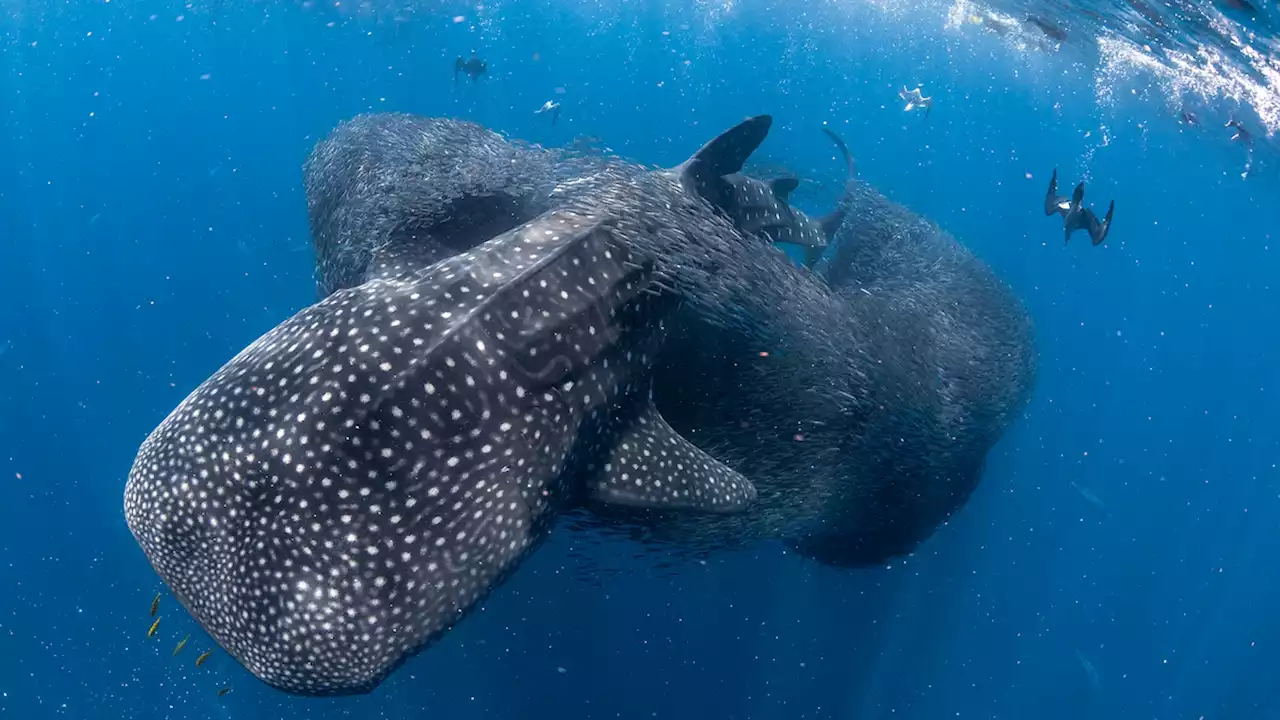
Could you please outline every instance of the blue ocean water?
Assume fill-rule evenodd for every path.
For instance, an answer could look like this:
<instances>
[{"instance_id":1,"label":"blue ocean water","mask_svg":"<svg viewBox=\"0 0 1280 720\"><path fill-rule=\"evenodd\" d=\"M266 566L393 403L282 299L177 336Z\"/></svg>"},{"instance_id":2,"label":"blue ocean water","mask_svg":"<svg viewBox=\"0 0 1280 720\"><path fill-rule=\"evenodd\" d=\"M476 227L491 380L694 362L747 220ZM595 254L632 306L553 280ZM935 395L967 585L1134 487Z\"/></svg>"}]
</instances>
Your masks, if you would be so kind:
<instances>
[{"instance_id":1,"label":"blue ocean water","mask_svg":"<svg viewBox=\"0 0 1280 720\"><path fill-rule=\"evenodd\" d=\"M1280 567L1278 335L1273 318L1279 163L1266 133L1275 127L1274 43L1266 34L1268 5L1250 18L1229 7L1208 25L1237 52L1188 67L1125 19L1146 4L1110 8L1120 24L1082 22L1108 9L868 2L671 2L317 3L4 2L0 6L0 486L0 718L166 718L1280 718ZM956 235L1015 289L1035 321L1039 371L1033 402L992 453L986 475L971 501L913 555L865 571L826 569L767 544L667 573L628 563L626 546L595 550L624 571L584 581L568 539L556 535L478 612L368 696L332 700L290 697L262 685L223 653L198 670L169 656L174 641L193 632L191 651L213 643L183 612L166 613L160 641L147 641L147 606L161 585L124 525L122 485L140 441L184 396L245 345L316 297L300 170L305 154L339 122L362 112L390 110L469 119L529 141L560 146L590 136L630 159L670 167L742 117L768 111L776 120L762 157L812 180L796 197L816 213L837 197L841 172L819 127L837 128L854 152L859 176ZM1055 166L1067 187L1083 177L1095 206L1116 199L1116 223L1105 245L1062 244L1061 222L1040 212L1045 184ZM1072 29L1062 48L1047 48L991 21L1035 12ZM453 84L453 58L476 51L490 63L487 78ZM896 91L922 83L936 101L928 119L902 110ZM1257 136L1251 164L1222 124L1234 115ZM1203 60L1208 36L1178 25L1166 33ZM550 98L565 108L555 128L532 112Z\"/></svg>"}]
</instances>

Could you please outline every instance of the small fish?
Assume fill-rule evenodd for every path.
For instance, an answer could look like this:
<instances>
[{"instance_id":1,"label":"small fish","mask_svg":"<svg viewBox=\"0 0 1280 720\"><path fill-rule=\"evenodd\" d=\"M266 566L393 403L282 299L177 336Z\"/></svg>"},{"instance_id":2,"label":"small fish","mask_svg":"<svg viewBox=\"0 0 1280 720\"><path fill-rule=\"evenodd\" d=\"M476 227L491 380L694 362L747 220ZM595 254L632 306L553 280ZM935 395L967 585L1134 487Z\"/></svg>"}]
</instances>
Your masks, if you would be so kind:
<instances>
[{"instance_id":1,"label":"small fish","mask_svg":"<svg viewBox=\"0 0 1280 720\"><path fill-rule=\"evenodd\" d=\"M185 647L191 635L189 634L181 640L177 645L173 651L173 656L177 656Z\"/></svg>"},{"instance_id":2,"label":"small fish","mask_svg":"<svg viewBox=\"0 0 1280 720\"><path fill-rule=\"evenodd\" d=\"M217 693L217 697L222 697L226 695L231 691L230 687L222 687Z\"/></svg>"},{"instance_id":3,"label":"small fish","mask_svg":"<svg viewBox=\"0 0 1280 720\"><path fill-rule=\"evenodd\" d=\"M154 636L160 623L160 618L157 618L151 626L147 633L147 637L149 638Z\"/></svg>"},{"instance_id":4,"label":"small fish","mask_svg":"<svg viewBox=\"0 0 1280 720\"><path fill-rule=\"evenodd\" d=\"M198 667L204 663L212 654L212 650L208 650L198 656L195 663L196 667Z\"/></svg>"},{"instance_id":5,"label":"small fish","mask_svg":"<svg viewBox=\"0 0 1280 720\"><path fill-rule=\"evenodd\" d=\"M157 593L151 605L150 610L150 616L153 617L156 615L161 597L161 593Z\"/></svg>"}]
</instances>

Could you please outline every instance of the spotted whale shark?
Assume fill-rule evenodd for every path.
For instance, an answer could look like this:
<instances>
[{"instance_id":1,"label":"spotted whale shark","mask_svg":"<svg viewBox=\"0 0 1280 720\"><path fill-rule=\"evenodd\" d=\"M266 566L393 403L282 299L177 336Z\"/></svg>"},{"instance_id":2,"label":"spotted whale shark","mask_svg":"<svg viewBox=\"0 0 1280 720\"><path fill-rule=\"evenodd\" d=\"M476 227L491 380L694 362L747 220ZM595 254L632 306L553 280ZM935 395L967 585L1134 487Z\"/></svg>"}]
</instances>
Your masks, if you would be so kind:
<instances>
[{"instance_id":1,"label":"spotted whale shark","mask_svg":"<svg viewBox=\"0 0 1280 720\"><path fill-rule=\"evenodd\" d=\"M771 115L761 115L749 119L709 142L687 162L686 166L701 165L703 184L697 189L713 206L733 219L735 226L744 232L762 237L770 242L795 245L801 248L806 266L811 267L818 261L844 220L848 194L837 203L837 208L816 221L788 203L789 196L800 184L795 177L781 177L766 181L743 173L742 169L747 159L765 139L772 125ZM847 173L846 188L854 173L854 165L844 141L827 127L822 131L834 142L843 160Z\"/></svg>"},{"instance_id":2,"label":"spotted whale shark","mask_svg":"<svg viewBox=\"0 0 1280 720\"><path fill-rule=\"evenodd\" d=\"M840 206L846 213L828 253L806 273L759 236L745 231L718 188L764 139L768 120L757 116L708 143L682 166L659 174L614 158L571 166L552 152L488 141L456 150L479 182L465 192L532 197L531 205L558 207L576 195L595 195L605 180L620 175L622 183L676 181L687 196L704 198L704 209L675 218L653 211L665 234L697 222L728 222L733 228L718 233L714 249L681 256L677 274L685 298L659 354L654 383L656 406L678 432L746 475L759 491L749 510L730 514L630 514L617 505L572 513L571 522L644 540L644 548L700 555L766 539L781 539L806 557L840 567L876 565L914 549L965 502L979 482L987 453L1026 404L1036 375L1033 332L1024 307L1002 281L961 243L930 221L884 197L865 181L849 180ZM441 206L433 195L458 191L449 175L409 178L414 168L441 165L421 159L445 154L438 141L457 121L361 115L317 145L306 192L324 240L317 236L319 265L343 247L354 258L388 227L409 226L429 240L435 218L419 209ZM346 175L344 157L379 157ZM485 185L513 173L519 180Z\"/></svg>"},{"instance_id":3,"label":"spotted whale shark","mask_svg":"<svg viewBox=\"0 0 1280 720\"><path fill-rule=\"evenodd\" d=\"M311 150L303 170L319 297L365 281L375 248L404 241L416 247L421 262L430 263L452 256L555 207L560 198L578 188L595 186L591 178L624 171L648 172L606 156L540 147L505 137L472 122L448 118L430 118L398 113L362 114L340 124ZM742 172L745 161L768 135L773 118L763 115L751 117L705 144L682 165L664 171L676 178L700 178L685 189L700 196L740 231L769 241L799 245L807 266L815 263L843 221L847 192L833 211L815 220L787 202L797 183L792 177L765 182ZM842 140L825 128L841 154L849 178L853 176L853 162Z\"/></svg>"},{"instance_id":4,"label":"spotted whale shark","mask_svg":"<svg viewBox=\"0 0 1280 720\"><path fill-rule=\"evenodd\" d=\"M425 268L412 257L415 247L395 244L378 249L366 283L334 293L266 332L198 387L142 442L123 494L126 522L151 564L185 607L226 650L257 677L279 689L308 696L369 692L405 660L444 634L505 579L548 533L558 514L572 507L617 505L696 513L735 513L749 507L757 494L751 482L674 432L652 404L651 368L682 281L668 274L696 253L686 234L653 231L651 218L679 211L661 194L679 195L672 181L659 177L642 188L612 182L593 204L551 211L474 248ZM597 208L631 208L620 216Z\"/></svg>"}]
</instances>

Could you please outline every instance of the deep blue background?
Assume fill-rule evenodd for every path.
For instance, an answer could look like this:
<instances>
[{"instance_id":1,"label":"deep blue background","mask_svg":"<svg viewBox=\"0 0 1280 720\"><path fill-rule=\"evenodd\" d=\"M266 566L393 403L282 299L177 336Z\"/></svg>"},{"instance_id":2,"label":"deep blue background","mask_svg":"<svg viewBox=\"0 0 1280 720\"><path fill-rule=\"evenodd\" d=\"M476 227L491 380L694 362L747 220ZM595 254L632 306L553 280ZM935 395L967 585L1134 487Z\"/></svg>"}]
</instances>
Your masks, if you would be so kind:
<instances>
[{"instance_id":1,"label":"deep blue background","mask_svg":"<svg viewBox=\"0 0 1280 720\"><path fill-rule=\"evenodd\" d=\"M411 21L325 4L95 2L0 2L0 348L0 486L0 717L11 718L767 718L1280 718L1280 520L1277 297L1277 164L1265 159L1242 181L1242 157L1214 125L1184 130L1136 77L1114 86L1069 55L1017 54L988 35L944 31L939 7L910 11L749 0L738 3L496 1L485 8L425 2ZM246 344L314 298L300 166L310 147L339 121L373 109L462 116L539 143L560 144L591 134L632 159L671 166L743 116L770 111L777 121L762 156L820 182L801 197L818 211L836 195L840 170L818 128L828 121L847 138L863 178L952 231L1014 286L1036 321L1041 367L1033 405L994 452L988 474L970 504L908 560L856 573L816 567L770 544L660 578L621 544L588 551L598 562L630 572L584 583L572 533L560 533L476 614L369 697L340 700L293 699L263 686L221 653L197 672L190 660L211 641L168 599L159 640L146 640L148 602L161 586L122 522L122 486L138 444L189 391ZM1104 247L1061 243L1061 223L1040 213L1045 182L1056 165L1067 187L1086 175L1091 203L1117 202L1116 225ZM896 88L921 82L938 101L929 120L901 112ZM477 48L492 72L478 85L452 83L452 59ZM531 112L552 96L565 103L559 127ZM177 637L197 633L180 663L169 656ZM1097 494L1106 509L1088 503L1071 482Z\"/></svg>"}]
</instances>

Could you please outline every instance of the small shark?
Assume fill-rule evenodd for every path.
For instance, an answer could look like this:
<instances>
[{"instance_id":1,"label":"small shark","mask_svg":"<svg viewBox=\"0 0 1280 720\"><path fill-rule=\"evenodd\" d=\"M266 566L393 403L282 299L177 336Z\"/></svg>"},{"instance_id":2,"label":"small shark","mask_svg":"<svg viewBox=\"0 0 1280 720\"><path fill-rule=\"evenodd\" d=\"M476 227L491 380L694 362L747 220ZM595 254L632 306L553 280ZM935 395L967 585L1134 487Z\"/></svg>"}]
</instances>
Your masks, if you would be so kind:
<instances>
[{"instance_id":1,"label":"small shark","mask_svg":"<svg viewBox=\"0 0 1280 720\"><path fill-rule=\"evenodd\" d=\"M854 164L844 141L828 128L822 131L834 142L843 159L847 174L845 195L832 212L816 221L788 204L788 197L800 183L795 177L777 178L766 182L740 172L748 157L764 139L771 126L772 116L762 115L750 119L709 142L684 165L683 171L696 170L702 180L696 191L730 219L738 229L771 242L793 244L803 248L805 266L812 268L820 258L844 220L850 180L854 177Z\"/></svg>"},{"instance_id":2,"label":"small shark","mask_svg":"<svg viewBox=\"0 0 1280 720\"><path fill-rule=\"evenodd\" d=\"M555 126L559 118L561 107L560 103L551 101L547 101L533 114L550 114L551 120L551 125Z\"/></svg>"},{"instance_id":3,"label":"small shark","mask_svg":"<svg viewBox=\"0 0 1280 720\"><path fill-rule=\"evenodd\" d=\"M932 103L932 98L923 96L921 87L908 91L904 85L898 94L900 99L906 103L904 110L909 112L921 107L925 108L925 117L926 119L931 111Z\"/></svg>"},{"instance_id":4,"label":"small shark","mask_svg":"<svg viewBox=\"0 0 1280 720\"><path fill-rule=\"evenodd\" d=\"M412 242L380 247L368 280L302 310L256 340L192 392L141 444L123 495L126 523L157 573L210 635L253 674L276 688L303 696L368 693L401 663L447 632L517 568L545 537L559 514L577 506L731 514L750 506L757 492L750 482L673 431L652 404L651 372L667 319L679 305L653 247L641 236L678 190L632 212L641 219L620 232L611 212L626 208L630 186L622 182L601 190L600 213L556 209L456 256L426 267L415 259Z\"/></svg>"},{"instance_id":5,"label":"small shark","mask_svg":"<svg viewBox=\"0 0 1280 720\"><path fill-rule=\"evenodd\" d=\"M1106 238L1111 226L1114 210L1114 199L1110 204L1104 219L1100 222L1091 208L1083 208L1084 183L1082 182L1077 186L1069 200L1057 195L1057 172L1055 168L1046 194L1044 208L1046 217L1056 213L1062 215L1064 219L1065 242L1069 242L1071 236L1076 230L1086 229L1094 246L1100 245Z\"/></svg>"},{"instance_id":6,"label":"small shark","mask_svg":"<svg viewBox=\"0 0 1280 720\"><path fill-rule=\"evenodd\" d=\"M465 60L460 55L455 62L455 84L457 83L459 74L464 73L471 77L473 82L478 82L479 77L487 72L487 63L483 60L479 58L477 54L473 52L470 58Z\"/></svg>"}]
</instances>

